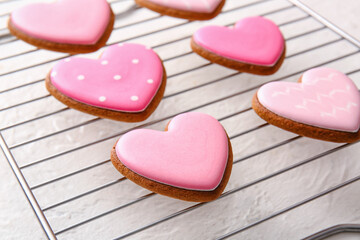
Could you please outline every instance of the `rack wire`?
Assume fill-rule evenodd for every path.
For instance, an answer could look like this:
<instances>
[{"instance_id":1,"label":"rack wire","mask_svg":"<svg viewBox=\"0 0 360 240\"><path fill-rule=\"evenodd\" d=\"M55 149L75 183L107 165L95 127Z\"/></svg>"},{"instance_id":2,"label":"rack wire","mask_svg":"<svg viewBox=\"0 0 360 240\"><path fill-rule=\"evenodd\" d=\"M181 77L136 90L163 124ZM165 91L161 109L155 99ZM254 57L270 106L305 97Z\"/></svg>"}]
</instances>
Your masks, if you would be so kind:
<instances>
[{"instance_id":1,"label":"rack wire","mask_svg":"<svg viewBox=\"0 0 360 240\"><path fill-rule=\"evenodd\" d=\"M355 215L344 210L341 217L328 217L326 221L313 219L301 220L310 214L317 203L329 207L328 201L340 196L359 202L360 163L357 158L360 150L358 144L335 144L300 137L269 125L257 117L251 109L251 97L262 84L272 81L296 81L305 70L319 66L327 66L339 69L350 76L360 87L360 43L296 0L241 0L228 0L222 13L214 19L206 22L193 22L167 17L136 6L131 0L118 0L110 1L116 16L115 28L108 42L109 45L127 41L145 44L153 48L163 60L168 73L168 82L164 98L158 108L148 120L140 123L123 123L102 119L70 109L58 102L47 93L44 86L44 77L54 63L69 55L37 49L11 36L5 26L9 13L14 9L25 4L25 0L0 2L0 134L0 145L46 234L49 239L116 239L129 238L144 239L149 237L182 239L188 237L200 239L215 238L256 239L259 229L268 236L283 231L287 239L302 238L331 225L360 221L360 214ZM160 196L139 187L120 175L111 165L109 157L111 147L122 134L137 128L148 128L162 130L172 117L187 111L199 111L214 115L223 125L229 134L234 151L234 163L232 176L226 189L219 199L209 203L188 203ZM254 15L263 15L279 25L286 39L288 52L282 68L273 76L257 76L241 73L210 63L191 52L189 41L192 33L201 26L212 24L231 26L240 18ZM289 222L300 226L298 231L291 231L279 220L294 216L298 219ZM352 211L360 212L360 207L353 203ZM101 50L89 55L97 56Z\"/></svg>"}]
</instances>

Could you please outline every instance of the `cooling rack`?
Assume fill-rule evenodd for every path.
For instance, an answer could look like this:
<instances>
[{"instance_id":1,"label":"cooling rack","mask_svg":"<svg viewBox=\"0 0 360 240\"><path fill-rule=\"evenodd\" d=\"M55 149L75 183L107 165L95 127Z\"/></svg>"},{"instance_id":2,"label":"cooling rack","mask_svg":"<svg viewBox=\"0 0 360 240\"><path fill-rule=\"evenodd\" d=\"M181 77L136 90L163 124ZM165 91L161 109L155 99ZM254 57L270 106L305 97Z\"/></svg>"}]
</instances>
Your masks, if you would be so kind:
<instances>
[{"instance_id":1,"label":"cooling rack","mask_svg":"<svg viewBox=\"0 0 360 240\"><path fill-rule=\"evenodd\" d=\"M168 82L164 98L158 108L150 118L140 123L124 123L102 119L67 108L49 95L44 86L44 77L54 63L68 55L37 49L11 36L5 27L10 11L29 2L25 0L8 1L0 2L0 145L40 223L49 239L222 239L226 238L243 239L296 239L303 238L334 225L360 223L360 144L335 144L301 137L269 125L259 118L251 109L251 98L259 86L269 81L296 81L305 70L319 66L326 66L340 70L350 76L360 87L360 43L306 7L296 0L228 0L221 14L214 19L204 22L192 22L160 15L135 5L132 0L119 0L109 1L116 16L115 28L107 44L127 42L141 43L153 48L163 60L168 73ZM234 153L233 172L227 187L219 199L209 203L191 203L168 198L150 192L125 179L113 168L109 158L111 147L121 135L135 128L146 128L163 130L170 119L176 115L187 111L196 111L210 114L218 119L226 129L230 137ZM211 24L231 26L240 18L254 15L265 16L279 25L286 39L287 49L286 59L280 70L272 76L257 76L241 73L210 63L191 52L189 41L192 33L201 26ZM102 50L89 55L95 58Z\"/></svg>"}]
</instances>

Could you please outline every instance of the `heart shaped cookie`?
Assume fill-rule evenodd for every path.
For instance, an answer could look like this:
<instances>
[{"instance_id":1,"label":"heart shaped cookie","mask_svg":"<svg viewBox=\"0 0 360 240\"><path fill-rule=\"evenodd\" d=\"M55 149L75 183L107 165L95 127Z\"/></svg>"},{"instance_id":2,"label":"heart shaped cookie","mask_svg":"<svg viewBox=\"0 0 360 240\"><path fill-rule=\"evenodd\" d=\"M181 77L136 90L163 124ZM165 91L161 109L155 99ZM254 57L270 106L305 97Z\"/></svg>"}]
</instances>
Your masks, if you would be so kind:
<instances>
[{"instance_id":1,"label":"heart shaped cookie","mask_svg":"<svg viewBox=\"0 0 360 240\"><path fill-rule=\"evenodd\" d=\"M359 126L360 128L360 95L358 90L354 83L345 75L339 71L327 68L314 68L304 73L301 78L299 83L277 82L268 83L260 88L253 98L253 108L259 116L271 124L300 135L328 141L339 142L353 142L360 139Z\"/></svg>"},{"instance_id":2,"label":"heart shaped cookie","mask_svg":"<svg viewBox=\"0 0 360 240\"><path fill-rule=\"evenodd\" d=\"M191 0L134 0L138 5L142 6L164 15L192 20L207 20L213 18L219 14L221 10L225 3L225 0L195 0L197 1Z\"/></svg>"},{"instance_id":3,"label":"heart shaped cookie","mask_svg":"<svg viewBox=\"0 0 360 240\"><path fill-rule=\"evenodd\" d=\"M71 53L83 53L95 51L104 45L109 37L113 28L114 16L110 7L106 0L59 0L53 3L36 3L23 7L12 12L8 23L8 27L11 33L22 40L38 47L56 51Z\"/></svg>"},{"instance_id":4,"label":"heart shaped cookie","mask_svg":"<svg viewBox=\"0 0 360 240\"><path fill-rule=\"evenodd\" d=\"M229 179L232 167L232 151L230 142L224 129L218 121L211 116L201 113L186 113L177 116L170 121L165 132L161 132L147 129L140 129L129 132L121 137L112 149L111 158L113 165L126 177L139 185L152 191L160 194L188 201L197 201L202 202L214 200L222 193Z\"/></svg>"},{"instance_id":5,"label":"heart shaped cookie","mask_svg":"<svg viewBox=\"0 0 360 240\"><path fill-rule=\"evenodd\" d=\"M278 27L271 21L262 17L250 17L238 21L233 28L218 26L208 26L201 28L194 33L191 42L191 46L193 51L212 62L240 71L261 75L269 75L275 73L280 67L285 57L285 44L284 39Z\"/></svg>"},{"instance_id":6,"label":"heart shaped cookie","mask_svg":"<svg viewBox=\"0 0 360 240\"><path fill-rule=\"evenodd\" d=\"M166 83L166 73L161 61L157 54L152 50L142 45L136 44L117 44L111 46L106 49L99 59L91 59L75 57L71 57L60 61L51 70L46 79L46 86L49 92L60 101L72 108L101 117L128 122L136 122L145 120L156 108L160 102L164 92Z\"/></svg>"}]
</instances>

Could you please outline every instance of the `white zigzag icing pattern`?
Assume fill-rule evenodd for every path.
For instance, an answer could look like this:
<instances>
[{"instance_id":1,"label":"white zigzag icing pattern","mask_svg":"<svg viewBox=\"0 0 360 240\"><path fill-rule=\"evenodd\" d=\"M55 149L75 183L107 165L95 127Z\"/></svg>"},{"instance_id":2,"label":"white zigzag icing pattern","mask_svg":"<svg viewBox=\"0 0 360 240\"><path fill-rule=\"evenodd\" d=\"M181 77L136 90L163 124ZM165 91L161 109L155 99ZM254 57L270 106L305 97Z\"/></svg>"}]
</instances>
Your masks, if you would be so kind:
<instances>
[{"instance_id":1,"label":"white zigzag icing pattern","mask_svg":"<svg viewBox=\"0 0 360 240\"><path fill-rule=\"evenodd\" d=\"M357 104L352 102L348 102L346 108L343 108L334 106L333 105L331 114L330 112L321 112L321 117L327 117L325 116L334 117L335 119L337 111L337 110L349 112L348 113L350 112L350 108L352 107L356 107L358 106Z\"/></svg>"},{"instance_id":2,"label":"white zigzag icing pattern","mask_svg":"<svg viewBox=\"0 0 360 240\"><path fill-rule=\"evenodd\" d=\"M290 95L291 90L302 91L304 91L304 85L311 85L309 86L315 85L319 82L324 81L331 82L336 75L337 77L337 73L331 73L328 77L324 78L325 77L319 77L315 79L312 83L307 82L306 84L303 84L298 87L288 87L284 90L286 91L277 91L272 94L272 97L275 97L279 95ZM348 89L351 87L347 86ZM333 90L336 91L338 90Z\"/></svg>"},{"instance_id":3,"label":"white zigzag icing pattern","mask_svg":"<svg viewBox=\"0 0 360 240\"><path fill-rule=\"evenodd\" d=\"M346 86L346 90L342 89L335 89L329 92L328 94L316 93L316 99L306 99L308 98L303 99L302 104L298 105L295 105L295 108L300 109L309 110L307 106L310 102L311 103L321 104L323 98L328 98L333 99L334 95L338 93L342 93L344 94L350 91L351 87L347 84ZM333 81L335 76L337 76L337 73L332 73L327 77L320 77L316 78L313 82L309 83L309 82L304 83L298 87L288 87L283 91L277 91L272 94L272 97L275 97L279 95L290 95L291 91L299 91L304 92L304 85L313 86L317 84L322 81L332 82ZM320 112L320 116L323 117L334 117L335 119L337 111L343 111L350 112L350 108L353 107L358 107L357 103L352 102L348 102L345 108L334 106L332 106L332 111L330 112Z\"/></svg>"},{"instance_id":4,"label":"white zigzag icing pattern","mask_svg":"<svg viewBox=\"0 0 360 240\"><path fill-rule=\"evenodd\" d=\"M332 82L334 78L334 77L338 75L337 73L332 73L327 77L319 77L315 79L312 83L308 82L307 81L306 85L315 85L319 82L323 81Z\"/></svg>"},{"instance_id":5,"label":"white zigzag icing pattern","mask_svg":"<svg viewBox=\"0 0 360 240\"><path fill-rule=\"evenodd\" d=\"M279 95L290 95L290 93L292 90L297 91L304 91L304 87L303 85L299 85L299 87L288 87L284 90L286 91L277 91L272 94L272 97L275 97Z\"/></svg>"},{"instance_id":6,"label":"white zigzag icing pattern","mask_svg":"<svg viewBox=\"0 0 360 240\"><path fill-rule=\"evenodd\" d=\"M322 98L329 98L333 99L333 96L337 93L346 93L351 90L349 85L346 85L346 90L341 89L337 89L333 90L328 94L323 94L317 93L316 96L316 100L312 99L303 99L303 101L301 105L296 105L295 107L300 109L304 109L308 110L307 106L309 102L310 103L314 103L321 104L322 102Z\"/></svg>"}]
</instances>

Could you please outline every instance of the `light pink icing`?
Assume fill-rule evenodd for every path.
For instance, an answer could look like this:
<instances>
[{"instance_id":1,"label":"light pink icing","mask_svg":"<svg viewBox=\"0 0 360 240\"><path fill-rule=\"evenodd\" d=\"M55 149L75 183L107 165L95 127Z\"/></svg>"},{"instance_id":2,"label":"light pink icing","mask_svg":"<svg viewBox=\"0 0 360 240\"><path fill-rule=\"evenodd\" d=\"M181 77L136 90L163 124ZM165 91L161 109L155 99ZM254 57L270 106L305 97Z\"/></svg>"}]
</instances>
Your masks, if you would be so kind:
<instances>
[{"instance_id":1,"label":"light pink icing","mask_svg":"<svg viewBox=\"0 0 360 240\"><path fill-rule=\"evenodd\" d=\"M228 154L228 141L227 136L223 128L219 122L211 116L201 113L186 113L177 116L172 119L168 127L168 131L164 132L146 129L134 130L122 136L116 146L116 152L118 157L124 165L133 171L142 176L155 181L184 189L209 191L215 189L221 181L227 164Z\"/></svg>"},{"instance_id":2,"label":"light pink icing","mask_svg":"<svg viewBox=\"0 0 360 240\"><path fill-rule=\"evenodd\" d=\"M156 3L156 4L175 9L192 12L207 13L209 13L214 12L217 7L218 7L222 0L147 0L150 2Z\"/></svg>"},{"instance_id":3,"label":"light pink icing","mask_svg":"<svg viewBox=\"0 0 360 240\"><path fill-rule=\"evenodd\" d=\"M51 72L51 82L57 89L65 95L73 99L86 104L112 110L131 112L136 112L143 111L149 104L157 92L162 81L163 73L162 62L154 51L142 45L136 44L117 44L106 48L100 59L95 60L86 58L72 57L62 60L55 65Z\"/></svg>"},{"instance_id":4,"label":"light pink icing","mask_svg":"<svg viewBox=\"0 0 360 240\"><path fill-rule=\"evenodd\" d=\"M281 116L297 122L303 123L314 126L332 130L336 130L350 132L358 132L360 125L360 95L358 90L352 81L347 76L340 72L329 68L315 68L304 73L302 77L302 83L277 82L269 83L261 87L257 94L259 100L262 105L271 111Z\"/></svg>"},{"instance_id":5,"label":"light pink icing","mask_svg":"<svg viewBox=\"0 0 360 240\"><path fill-rule=\"evenodd\" d=\"M58 0L57 2L51 3L37 3L26 6L16 10L11 15L11 22L21 31L35 38L47 40L52 42L74 44L95 44L103 34L109 23L110 17L110 8L106 0Z\"/></svg>"},{"instance_id":6,"label":"light pink icing","mask_svg":"<svg viewBox=\"0 0 360 240\"><path fill-rule=\"evenodd\" d=\"M284 39L278 27L271 21L262 17L249 17L238 21L233 28L218 26L208 26L201 28L194 33L193 38L196 43L202 47L220 56L237 61L256 65L273 66L281 56L284 49Z\"/></svg>"}]
</instances>

